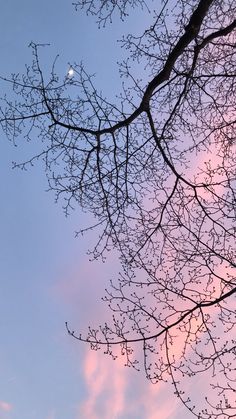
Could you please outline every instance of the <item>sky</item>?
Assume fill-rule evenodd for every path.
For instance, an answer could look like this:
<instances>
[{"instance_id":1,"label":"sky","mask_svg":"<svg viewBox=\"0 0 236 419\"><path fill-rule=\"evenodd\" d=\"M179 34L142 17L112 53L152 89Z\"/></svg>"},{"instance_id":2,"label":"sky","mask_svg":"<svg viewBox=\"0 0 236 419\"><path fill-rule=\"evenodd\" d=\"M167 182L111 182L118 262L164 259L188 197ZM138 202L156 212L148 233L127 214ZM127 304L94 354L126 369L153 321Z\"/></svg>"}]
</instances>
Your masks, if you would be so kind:
<instances>
[{"instance_id":1,"label":"sky","mask_svg":"<svg viewBox=\"0 0 236 419\"><path fill-rule=\"evenodd\" d=\"M91 233L83 238L75 238L74 232L89 221L78 209L66 219L59 204L55 206L53 194L47 191L47 183L41 166L37 165L28 171L12 170L12 161L20 161L30 155L33 147L21 147L21 138L15 148L1 133L0 144L1 197L0 216L1 223L0 256L0 322L1 326L0 353L0 419L176 419L192 417L173 396L171 386L163 384L152 386L143 375L124 367L122 358L114 362L101 353L91 352L88 347L75 341L66 334L65 320L77 330L84 329L95 320L107 317L100 299L109 280L119 268L114 254L105 265L99 262L90 263L86 250L91 248L96 239ZM97 83L107 95L115 96L120 82L116 62L123 57L124 52L116 41L128 30L141 28L148 16L133 12L128 22L122 23L118 20L104 29L98 29L94 18L89 18L82 12L76 13L70 1L49 0L9 0L1 3L0 26L0 41L1 57L0 72L2 76L24 71L25 63L31 62L31 52L28 46L31 41L52 44L43 53L44 66L49 68L55 56L59 54L58 67L61 74L67 73L70 63L83 61L89 72L96 73ZM1 85L1 94L11 95L9 86Z\"/></svg>"}]
</instances>

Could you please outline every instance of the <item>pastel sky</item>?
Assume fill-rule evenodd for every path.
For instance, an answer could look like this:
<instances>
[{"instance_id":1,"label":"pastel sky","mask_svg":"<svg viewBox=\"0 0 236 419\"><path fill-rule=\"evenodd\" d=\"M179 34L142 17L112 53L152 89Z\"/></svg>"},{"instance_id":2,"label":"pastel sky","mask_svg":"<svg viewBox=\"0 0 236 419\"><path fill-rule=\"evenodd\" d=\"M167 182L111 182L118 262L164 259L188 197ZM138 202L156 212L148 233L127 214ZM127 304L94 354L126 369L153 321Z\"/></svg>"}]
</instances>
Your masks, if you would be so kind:
<instances>
[{"instance_id":1,"label":"pastel sky","mask_svg":"<svg viewBox=\"0 0 236 419\"><path fill-rule=\"evenodd\" d=\"M91 234L82 239L74 239L74 232L86 223L86 217L77 210L66 219L59 205L54 205L54 195L46 193L47 185L44 174L40 165L27 172L11 169L11 161L27 158L33 150L31 146L22 148L20 139L16 148L1 135L0 168L1 172L0 193L1 198L0 215L1 224L0 281L0 419L179 419L192 417L173 396L171 386L162 384L154 386L147 382L143 375L123 367L123 359L114 362L104 357L103 353L92 352L85 346L71 339L66 333L64 324L67 320L74 328L82 329L95 319L104 319L106 315L100 299L107 282L119 267L114 255L106 265L99 263L89 263L86 251L96 240ZM8 0L1 3L0 25L1 75L24 71L24 63L30 63L31 53L27 46L31 41L52 44L43 54L45 68L51 64L56 54L60 54L58 68L62 75L68 71L68 62L83 61L88 71L97 73L97 82L108 95L114 96L119 85L119 76L115 62L123 55L116 40L133 27L135 31L145 24L146 15L134 13L126 25L118 21L99 31L94 19L86 17L84 13L75 11L70 1L56 0ZM8 86L1 85L2 92L11 94Z\"/></svg>"}]
</instances>

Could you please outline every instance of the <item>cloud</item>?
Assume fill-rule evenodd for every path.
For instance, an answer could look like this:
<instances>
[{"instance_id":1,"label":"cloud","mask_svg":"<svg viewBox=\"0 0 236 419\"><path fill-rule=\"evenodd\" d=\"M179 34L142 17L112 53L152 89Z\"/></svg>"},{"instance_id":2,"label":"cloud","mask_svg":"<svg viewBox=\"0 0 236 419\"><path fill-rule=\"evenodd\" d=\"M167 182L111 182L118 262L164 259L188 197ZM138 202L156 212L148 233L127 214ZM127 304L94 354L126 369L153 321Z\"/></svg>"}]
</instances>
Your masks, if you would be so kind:
<instances>
[{"instance_id":1,"label":"cloud","mask_svg":"<svg viewBox=\"0 0 236 419\"><path fill-rule=\"evenodd\" d=\"M175 398L169 384L161 383L154 385L147 380L143 371L139 373L130 368L124 367L125 360L121 356L115 361L104 355L102 350L97 352L83 346L85 349L82 367L82 381L87 390L87 394L78 407L76 419L156 419L157 415L162 419L172 419L176 417L174 413L178 411L181 405ZM53 291L55 296L65 305L71 320L68 325L76 330L86 329L85 325L90 323L94 324L99 318L99 323L107 320L111 314L105 305L99 301L106 281L110 277L116 277L116 262L112 257L107 266L106 275L104 275L104 264L95 263L88 264L86 257L80 264L78 273L76 266L71 266L69 272L60 279Z\"/></svg>"},{"instance_id":2,"label":"cloud","mask_svg":"<svg viewBox=\"0 0 236 419\"><path fill-rule=\"evenodd\" d=\"M11 409L12 411L12 406L11 404L4 401L0 401L0 411L9 412Z\"/></svg>"},{"instance_id":3,"label":"cloud","mask_svg":"<svg viewBox=\"0 0 236 419\"><path fill-rule=\"evenodd\" d=\"M83 370L84 376L84 380L87 386L87 397L83 403L79 406L77 419L83 419L87 418L94 419L100 419L101 417L105 419L155 419L160 416L163 419L169 419L174 417L174 413L177 409L178 401L174 399L169 386L164 383L154 385L147 381L141 372L139 373L123 366L124 361L121 357L115 361L110 360L102 353L88 350L85 357Z\"/></svg>"},{"instance_id":4,"label":"cloud","mask_svg":"<svg viewBox=\"0 0 236 419\"><path fill-rule=\"evenodd\" d=\"M118 417L123 410L124 406L124 396L126 385L125 376L122 372L120 362L110 362L104 355L97 352L88 350L84 362L84 377L89 393L87 398L79 409L79 417L85 418L96 419L102 417L105 419L112 419Z\"/></svg>"}]
</instances>

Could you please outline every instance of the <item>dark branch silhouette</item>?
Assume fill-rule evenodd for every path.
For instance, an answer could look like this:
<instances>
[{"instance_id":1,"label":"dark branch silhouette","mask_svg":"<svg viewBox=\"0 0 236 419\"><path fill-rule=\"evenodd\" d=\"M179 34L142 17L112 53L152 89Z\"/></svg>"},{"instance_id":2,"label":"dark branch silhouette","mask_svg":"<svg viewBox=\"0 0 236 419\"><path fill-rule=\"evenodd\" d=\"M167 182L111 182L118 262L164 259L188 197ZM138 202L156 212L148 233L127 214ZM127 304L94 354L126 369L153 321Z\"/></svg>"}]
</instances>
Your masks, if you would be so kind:
<instances>
[{"instance_id":1,"label":"dark branch silhouette","mask_svg":"<svg viewBox=\"0 0 236 419\"><path fill-rule=\"evenodd\" d=\"M105 257L108 250L118 249L122 268L119 278L112 280L104 298L112 313L111 320L98 327L90 327L87 334L77 334L66 324L68 333L78 340L89 343L94 350L102 349L116 359L115 347L119 347L127 365L139 370L143 367L147 378L153 382L172 380L177 396L194 416L203 419L236 418L236 377L235 373L236 351L235 327L236 263L236 67L236 3L230 0L192 0L186 1L161 1L160 10L155 12L151 26L140 36L129 35L122 42L131 59L138 61L146 75L146 81L140 81L132 75L129 60L120 64L120 73L127 81L116 103L112 103L96 89L93 79L81 65L73 66L74 75L61 81L56 74L56 60L48 77L44 75L40 65L40 45L32 44L33 62L23 76L15 75L3 81L11 83L16 96L16 102L3 98L1 109L1 125L7 136L15 142L18 136L24 136L28 140L42 140L40 151L29 160L15 165L23 169L40 159L44 162L50 188L55 192L57 201L62 196L66 213L78 205L95 216L95 225L88 228L98 228L99 239L93 253L94 258ZM87 0L76 3L98 17L100 24L104 24L118 11L123 20L129 7L146 6L143 1L119 0L98 2ZM199 400L184 391L202 375L212 390L199 406L193 404Z\"/></svg>"}]
</instances>

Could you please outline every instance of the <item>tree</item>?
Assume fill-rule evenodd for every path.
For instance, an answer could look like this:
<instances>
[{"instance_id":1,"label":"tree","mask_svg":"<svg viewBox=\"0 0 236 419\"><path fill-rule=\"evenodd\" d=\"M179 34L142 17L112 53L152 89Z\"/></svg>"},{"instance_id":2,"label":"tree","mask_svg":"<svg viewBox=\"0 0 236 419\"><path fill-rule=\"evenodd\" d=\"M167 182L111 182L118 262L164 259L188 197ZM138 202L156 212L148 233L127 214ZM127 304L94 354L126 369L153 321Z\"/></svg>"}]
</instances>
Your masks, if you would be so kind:
<instances>
[{"instance_id":1,"label":"tree","mask_svg":"<svg viewBox=\"0 0 236 419\"><path fill-rule=\"evenodd\" d=\"M120 72L126 81L121 94L113 104L97 90L91 77L81 65L74 66L74 75L61 81L56 74L56 62L47 79L40 66L39 45L32 44L33 62L23 76L14 75L9 80L16 94L15 103L4 98L1 110L1 125L8 137L13 139L24 134L29 141L35 134L42 140L42 149L28 161L16 165L24 168L40 159L44 162L49 184L58 199L63 196L66 213L76 205L93 214L97 222L89 228L98 228L99 238L93 253L95 258L105 258L107 251L114 249L119 251L122 269L119 278L112 280L104 298L112 312L112 320L97 328L89 328L87 335L76 334L67 326L68 333L78 340L88 342L94 350L106 347L105 352L115 358L117 346L126 359L126 365L139 369L143 366L147 378L153 382L172 380L176 394L196 418L231 418L236 416L235 380L236 342L235 338L236 248L236 162L235 145L236 73L235 69L236 47L236 3L232 0L193 0L167 1L159 2L159 10L155 12L150 26L139 37L130 35L122 41L131 59L141 62L148 80L138 80L131 72L129 60L120 64ZM118 9L123 20L128 6L144 5L144 1L106 0L102 3L91 0L83 0L78 4L97 16L100 24L106 23ZM191 398L184 391L186 383L193 382L198 375L210 377L211 395L205 399L206 406L195 407Z\"/></svg>"}]
</instances>

